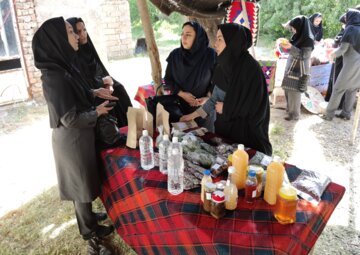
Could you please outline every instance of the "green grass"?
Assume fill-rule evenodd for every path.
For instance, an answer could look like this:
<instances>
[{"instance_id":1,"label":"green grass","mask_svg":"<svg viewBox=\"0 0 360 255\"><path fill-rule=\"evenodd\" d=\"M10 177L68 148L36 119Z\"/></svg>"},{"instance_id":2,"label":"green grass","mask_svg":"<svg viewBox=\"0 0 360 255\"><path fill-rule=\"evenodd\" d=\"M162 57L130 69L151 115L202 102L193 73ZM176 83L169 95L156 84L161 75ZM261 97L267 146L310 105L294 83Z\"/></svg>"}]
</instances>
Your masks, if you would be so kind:
<instances>
[{"instance_id":1,"label":"green grass","mask_svg":"<svg viewBox=\"0 0 360 255\"><path fill-rule=\"evenodd\" d=\"M276 155L286 161L287 160L292 149L292 141L290 141L284 140L283 135L286 131L282 124L283 123L276 122L272 124L269 133L270 141L272 145L273 151L273 155Z\"/></svg>"},{"instance_id":2,"label":"green grass","mask_svg":"<svg viewBox=\"0 0 360 255\"><path fill-rule=\"evenodd\" d=\"M55 186L32 200L28 203L2 217L0 221L0 250L2 255L43 254L86 254L86 242L80 237L74 214L74 210L72 202L66 201L60 201L57 187ZM105 240L105 245L116 254L136 254L119 236L116 232ZM95 211L105 210L104 209L99 199L93 203ZM65 228L56 235L56 228L69 224ZM110 219L104 224L111 224Z\"/></svg>"}]
</instances>

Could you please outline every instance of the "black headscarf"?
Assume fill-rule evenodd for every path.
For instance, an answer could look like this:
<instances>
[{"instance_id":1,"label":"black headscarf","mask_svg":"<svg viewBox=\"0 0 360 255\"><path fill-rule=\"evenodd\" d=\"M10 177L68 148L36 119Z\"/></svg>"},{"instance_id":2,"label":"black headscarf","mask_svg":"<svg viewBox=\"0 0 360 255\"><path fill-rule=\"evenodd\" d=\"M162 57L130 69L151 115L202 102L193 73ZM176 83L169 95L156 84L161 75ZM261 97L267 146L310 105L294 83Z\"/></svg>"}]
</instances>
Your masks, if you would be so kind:
<instances>
[{"instance_id":1,"label":"black headscarf","mask_svg":"<svg viewBox=\"0 0 360 255\"><path fill-rule=\"evenodd\" d=\"M181 42L181 47L172 51L167 59L168 64L167 69L171 74L177 86L180 86L180 89L191 93L196 97L204 97L210 88L203 86L204 80L208 74L208 70L213 69L216 57L215 51L208 47L209 43L208 37L205 31L199 23L192 21L190 21L183 24L183 27L189 25L195 30L196 36L192 46L189 50L185 49ZM210 83L210 77L209 79L209 85Z\"/></svg>"},{"instance_id":2,"label":"black headscarf","mask_svg":"<svg viewBox=\"0 0 360 255\"><path fill-rule=\"evenodd\" d=\"M88 88L82 78L76 65L76 52L71 46L68 41L68 36L64 19L61 17L50 19L44 22L36 32L32 41L32 50L33 50L35 66L42 71L42 78L43 93L48 105L50 121L50 127L55 128L60 125L60 118L71 109L75 106L78 111L83 111L92 107L92 97L89 86Z\"/></svg>"},{"instance_id":3,"label":"black headscarf","mask_svg":"<svg viewBox=\"0 0 360 255\"><path fill-rule=\"evenodd\" d=\"M249 30L242 26L238 26L237 24L233 23L229 23L227 24L223 24L218 26L222 33L226 44L226 47L220 55L218 56L217 61L218 63L214 71L213 80L212 78L213 83L221 89L226 92L227 91L232 73L233 66L233 62L237 59L243 54L248 54L248 48L250 48L252 44L252 36L250 30ZM237 34L241 43L239 46L239 41L231 39Z\"/></svg>"},{"instance_id":4,"label":"black headscarf","mask_svg":"<svg viewBox=\"0 0 360 255\"><path fill-rule=\"evenodd\" d=\"M360 54L360 11L355 9L349 9L347 13L346 14L346 26L342 38L341 42L346 42L351 44L356 51Z\"/></svg>"},{"instance_id":5,"label":"black headscarf","mask_svg":"<svg viewBox=\"0 0 360 255\"><path fill-rule=\"evenodd\" d=\"M223 104L223 113L217 116L226 122L234 123L236 130L232 130L233 134L221 134L237 142L242 142L246 145L270 155L272 151L268 136L268 128L270 116L269 100L265 78L260 66L256 60L249 54L248 49L252 44L252 36L249 29L238 24L230 23L219 25L219 27L225 39L226 46L222 53L218 56L219 65L226 73L229 82L227 86L225 98ZM216 133L221 133L220 129L227 130L219 125L216 125Z\"/></svg>"},{"instance_id":6,"label":"black headscarf","mask_svg":"<svg viewBox=\"0 0 360 255\"><path fill-rule=\"evenodd\" d=\"M316 41L320 41L323 37L323 33L322 20L318 26L315 26L314 24L314 20L318 17L322 17L322 14L320 13L316 13L312 15L309 18L310 21L312 26L312 31L314 36L314 40Z\"/></svg>"},{"instance_id":7,"label":"black headscarf","mask_svg":"<svg viewBox=\"0 0 360 255\"><path fill-rule=\"evenodd\" d=\"M300 15L292 19L289 24L291 27L295 28L296 32L292 37L290 40L291 44L298 48L311 47L313 50L314 46L314 36L311 27L312 27L308 18L304 16Z\"/></svg>"},{"instance_id":8,"label":"black headscarf","mask_svg":"<svg viewBox=\"0 0 360 255\"><path fill-rule=\"evenodd\" d=\"M97 87L99 86L94 84L98 83L102 83L102 77L109 75L109 74L102 62L89 35L87 33L87 43L83 45L79 44L79 49L77 53L79 57L79 59L81 66L81 70L86 78L91 81L93 87ZM80 22L85 23L81 18L73 17L66 20L72 25L75 32L77 32L76 24ZM99 80L94 80L96 76Z\"/></svg>"}]
</instances>

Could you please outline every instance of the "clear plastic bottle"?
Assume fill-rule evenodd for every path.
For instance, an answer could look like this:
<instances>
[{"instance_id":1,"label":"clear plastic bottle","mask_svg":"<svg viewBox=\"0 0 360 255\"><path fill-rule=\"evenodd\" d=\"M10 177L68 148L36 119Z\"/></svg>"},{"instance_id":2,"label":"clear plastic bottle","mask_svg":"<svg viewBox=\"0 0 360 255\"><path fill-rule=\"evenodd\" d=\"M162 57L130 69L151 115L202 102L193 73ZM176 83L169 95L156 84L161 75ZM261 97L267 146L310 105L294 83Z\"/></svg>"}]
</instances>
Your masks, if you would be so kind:
<instances>
[{"instance_id":1,"label":"clear plastic bottle","mask_svg":"<svg viewBox=\"0 0 360 255\"><path fill-rule=\"evenodd\" d=\"M184 184L184 166L182 148L181 144L178 142L178 138L177 137L173 137L172 143L170 145L168 151L168 192L174 195L177 195L183 192Z\"/></svg>"},{"instance_id":2,"label":"clear plastic bottle","mask_svg":"<svg viewBox=\"0 0 360 255\"><path fill-rule=\"evenodd\" d=\"M225 199L225 208L228 210L235 210L237 206L238 198L238 190L235 184L233 183L232 176L235 171L235 168L232 166L231 165L228 169L228 176L225 188L224 187Z\"/></svg>"},{"instance_id":3,"label":"clear plastic bottle","mask_svg":"<svg viewBox=\"0 0 360 255\"><path fill-rule=\"evenodd\" d=\"M285 169L281 161L280 157L276 156L274 156L274 158L272 162L268 165L266 173L266 181L264 195L264 199L267 203L271 205L275 205L278 192L282 185Z\"/></svg>"},{"instance_id":4,"label":"clear plastic bottle","mask_svg":"<svg viewBox=\"0 0 360 255\"><path fill-rule=\"evenodd\" d=\"M257 194L257 182L256 173L254 170L250 170L245 185L245 201L248 203L253 203L256 198Z\"/></svg>"},{"instance_id":5,"label":"clear plastic bottle","mask_svg":"<svg viewBox=\"0 0 360 255\"><path fill-rule=\"evenodd\" d=\"M204 196L205 184L208 182L212 183L212 179L210 175L210 170L204 170L204 176L202 177L201 184L201 201L204 202Z\"/></svg>"},{"instance_id":6,"label":"clear plastic bottle","mask_svg":"<svg viewBox=\"0 0 360 255\"><path fill-rule=\"evenodd\" d=\"M159 169L162 174L167 174L168 170L168 149L170 145L170 143L168 135L164 134L166 135L163 135L163 139L159 144Z\"/></svg>"},{"instance_id":7,"label":"clear plastic bottle","mask_svg":"<svg viewBox=\"0 0 360 255\"><path fill-rule=\"evenodd\" d=\"M235 172L233 175L233 181L235 185L236 185L238 189L244 189L245 187L245 182L247 177L247 173L248 163L249 157L247 153L245 152L243 144L239 144L237 150L233 153L232 160L232 164L235 168Z\"/></svg>"},{"instance_id":8,"label":"clear plastic bottle","mask_svg":"<svg viewBox=\"0 0 360 255\"><path fill-rule=\"evenodd\" d=\"M148 135L148 131L147 130L143 130L142 135L139 140L140 154L141 163L141 167L145 170L149 170L153 168L154 166L154 157L153 146L153 142L152 138Z\"/></svg>"}]
</instances>

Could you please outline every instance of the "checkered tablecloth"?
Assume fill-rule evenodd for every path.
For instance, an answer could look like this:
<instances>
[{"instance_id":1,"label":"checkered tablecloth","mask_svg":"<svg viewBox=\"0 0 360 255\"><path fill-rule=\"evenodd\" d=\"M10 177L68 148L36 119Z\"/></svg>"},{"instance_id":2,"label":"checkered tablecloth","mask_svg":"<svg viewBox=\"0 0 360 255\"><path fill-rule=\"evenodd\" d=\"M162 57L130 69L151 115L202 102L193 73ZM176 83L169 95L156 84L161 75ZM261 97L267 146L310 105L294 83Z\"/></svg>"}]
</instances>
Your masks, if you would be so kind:
<instances>
[{"instance_id":1,"label":"checkered tablecloth","mask_svg":"<svg viewBox=\"0 0 360 255\"><path fill-rule=\"evenodd\" d=\"M203 211L200 199L200 189L185 191L176 197L167 192L167 177L161 174L157 168L149 171L140 170L139 151L126 148L117 148L103 151L102 156L105 166L105 178L102 188L101 198L110 217L114 223L118 233L138 254L212 254L232 254L236 255L251 254L307 254L311 250L345 191L345 188L335 183L330 183L322 196L322 200L318 206L314 206L303 200L299 200L295 224L282 225L277 222L272 213L274 207L269 205L262 199L258 199L251 207L245 202L243 194L240 190L238 206L234 212L228 212L224 218L217 220ZM302 170L294 166L286 165L286 170L290 180L295 179Z\"/></svg>"}]
</instances>

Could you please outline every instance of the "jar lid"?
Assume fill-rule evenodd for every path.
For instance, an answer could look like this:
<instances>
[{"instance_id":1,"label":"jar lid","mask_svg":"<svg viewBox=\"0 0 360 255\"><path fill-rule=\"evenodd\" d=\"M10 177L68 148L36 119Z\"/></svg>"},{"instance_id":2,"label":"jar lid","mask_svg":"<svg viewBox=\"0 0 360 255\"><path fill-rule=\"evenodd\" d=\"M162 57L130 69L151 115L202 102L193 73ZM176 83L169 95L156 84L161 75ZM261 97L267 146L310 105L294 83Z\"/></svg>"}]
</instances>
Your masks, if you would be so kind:
<instances>
[{"instance_id":1,"label":"jar lid","mask_svg":"<svg viewBox=\"0 0 360 255\"><path fill-rule=\"evenodd\" d=\"M214 183L210 182L206 182L205 185L206 189L211 190L215 190L216 189L216 185Z\"/></svg>"},{"instance_id":2,"label":"jar lid","mask_svg":"<svg viewBox=\"0 0 360 255\"><path fill-rule=\"evenodd\" d=\"M225 201L225 196L224 192L220 191L216 191L212 193L212 201L217 202L215 203L220 203Z\"/></svg>"},{"instance_id":3,"label":"jar lid","mask_svg":"<svg viewBox=\"0 0 360 255\"><path fill-rule=\"evenodd\" d=\"M280 188L279 193L280 197L281 197L288 200L296 200L297 198L297 193L295 188L290 185L287 185Z\"/></svg>"},{"instance_id":4,"label":"jar lid","mask_svg":"<svg viewBox=\"0 0 360 255\"><path fill-rule=\"evenodd\" d=\"M228 161L231 162L232 162L233 154L230 154L228 157Z\"/></svg>"}]
</instances>

